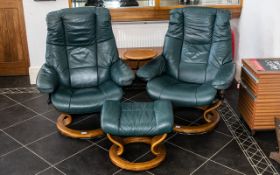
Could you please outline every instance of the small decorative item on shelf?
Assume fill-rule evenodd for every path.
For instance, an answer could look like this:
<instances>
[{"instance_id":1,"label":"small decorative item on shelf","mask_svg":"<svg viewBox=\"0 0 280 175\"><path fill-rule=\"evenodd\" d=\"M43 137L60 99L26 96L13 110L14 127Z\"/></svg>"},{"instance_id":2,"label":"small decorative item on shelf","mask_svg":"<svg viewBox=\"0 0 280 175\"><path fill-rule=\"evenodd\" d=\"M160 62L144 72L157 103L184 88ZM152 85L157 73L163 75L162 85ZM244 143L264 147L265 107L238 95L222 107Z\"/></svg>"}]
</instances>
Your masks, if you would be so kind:
<instances>
[{"instance_id":1,"label":"small decorative item on shelf","mask_svg":"<svg viewBox=\"0 0 280 175\"><path fill-rule=\"evenodd\" d=\"M120 0L120 7L124 7L135 6L139 6L138 2L136 1L138 0Z\"/></svg>"},{"instance_id":2,"label":"small decorative item on shelf","mask_svg":"<svg viewBox=\"0 0 280 175\"><path fill-rule=\"evenodd\" d=\"M86 4L84 5L87 6L93 6L100 7L104 7L104 3L103 0L87 0Z\"/></svg>"},{"instance_id":3,"label":"small decorative item on shelf","mask_svg":"<svg viewBox=\"0 0 280 175\"><path fill-rule=\"evenodd\" d=\"M199 4L200 0L179 0L180 4L194 5L195 5Z\"/></svg>"},{"instance_id":4,"label":"small decorative item on shelf","mask_svg":"<svg viewBox=\"0 0 280 175\"><path fill-rule=\"evenodd\" d=\"M190 0L180 0L180 3L183 4L189 4L190 2Z\"/></svg>"},{"instance_id":5,"label":"small decorative item on shelf","mask_svg":"<svg viewBox=\"0 0 280 175\"><path fill-rule=\"evenodd\" d=\"M280 118L275 118L275 128L277 140L278 144L279 152L271 152L270 154L270 158L274 160L280 164Z\"/></svg>"}]
</instances>

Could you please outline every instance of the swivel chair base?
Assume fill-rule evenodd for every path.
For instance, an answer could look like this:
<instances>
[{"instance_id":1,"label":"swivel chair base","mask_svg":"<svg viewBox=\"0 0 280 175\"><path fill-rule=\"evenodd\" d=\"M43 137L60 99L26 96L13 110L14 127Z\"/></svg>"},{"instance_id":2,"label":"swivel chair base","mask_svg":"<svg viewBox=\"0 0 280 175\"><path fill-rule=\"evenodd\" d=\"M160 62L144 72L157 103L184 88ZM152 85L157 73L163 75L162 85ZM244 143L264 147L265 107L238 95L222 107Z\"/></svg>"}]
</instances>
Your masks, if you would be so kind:
<instances>
[{"instance_id":1,"label":"swivel chair base","mask_svg":"<svg viewBox=\"0 0 280 175\"><path fill-rule=\"evenodd\" d=\"M123 169L133 171L143 171L151 169L156 167L165 159L166 155L166 151L165 147L162 143L167 136L167 134L160 135L152 137L132 137L122 138L114 136L107 134L108 139L113 143L114 143L111 147L109 151L109 156L113 164ZM131 143L143 143L150 144L151 146L151 151L156 157L153 159L149 161L137 163L127 161L120 157L123 154L124 150L124 145L129 144Z\"/></svg>"},{"instance_id":2,"label":"swivel chair base","mask_svg":"<svg viewBox=\"0 0 280 175\"><path fill-rule=\"evenodd\" d=\"M58 117L57 121L57 125L56 123L58 129L62 135L64 135L68 137L75 138L80 138L84 139L93 138L104 135L104 133L101 129L87 130L76 130L66 127L69 126L72 122L72 116L68 114L63 113Z\"/></svg>"},{"instance_id":3,"label":"swivel chair base","mask_svg":"<svg viewBox=\"0 0 280 175\"><path fill-rule=\"evenodd\" d=\"M200 107L199 109L205 110L203 115L204 119L206 122L207 123L196 126L187 126L176 124L175 125L173 130L176 132L184 133L189 134L201 134L209 132L213 130L219 122L220 120L220 116L218 112L215 110L223 103L221 102L223 101L219 100L212 105L213 106L205 107Z\"/></svg>"}]
</instances>

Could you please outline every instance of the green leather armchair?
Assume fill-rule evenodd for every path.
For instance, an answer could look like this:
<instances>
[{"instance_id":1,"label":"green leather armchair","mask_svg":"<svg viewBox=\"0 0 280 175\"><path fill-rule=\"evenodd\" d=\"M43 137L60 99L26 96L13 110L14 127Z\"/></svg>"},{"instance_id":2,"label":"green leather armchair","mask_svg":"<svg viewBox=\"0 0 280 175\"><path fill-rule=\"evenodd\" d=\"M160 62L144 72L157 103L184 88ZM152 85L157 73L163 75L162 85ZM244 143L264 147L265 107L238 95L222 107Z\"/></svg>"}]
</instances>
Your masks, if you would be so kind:
<instances>
[{"instance_id":1,"label":"green leather armchair","mask_svg":"<svg viewBox=\"0 0 280 175\"><path fill-rule=\"evenodd\" d=\"M72 121L70 114L81 114L99 112L103 104L107 100L117 100L121 99L123 92L121 86L130 85L134 78L134 74L124 62L119 57L111 25L111 21L109 12L106 8L87 7L82 8L64 9L52 12L47 15L47 23L48 29L46 55L46 62L42 67L37 78L37 87L41 92L50 94L50 99L55 108L62 113L58 119L57 126L60 131L65 135L76 138L81 138L94 137L103 133L101 130L85 131L79 131L71 129L67 127Z\"/></svg>"},{"instance_id":2,"label":"green leather armchair","mask_svg":"<svg viewBox=\"0 0 280 175\"><path fill-rule=\"evenodd\" d=\"M205 109L204 116L205 124L193 127L183 126L176 124L174 128L175 131L189 133L203 133L213 129L219 121L220 117L215 109L221 104L223 97L223 91L230 86L235 74L235 65L232 61L231 34L230 21L230 15L228 11L220 10L211 8L197 7L187 7L171 11L169 26L165 39L163 53L155 59L150 62L137 71L137 76L147 81L147 93L154 99L163 99L170 100L174 106L187 107L196 107Z\"/></svg>"}]
</instances>

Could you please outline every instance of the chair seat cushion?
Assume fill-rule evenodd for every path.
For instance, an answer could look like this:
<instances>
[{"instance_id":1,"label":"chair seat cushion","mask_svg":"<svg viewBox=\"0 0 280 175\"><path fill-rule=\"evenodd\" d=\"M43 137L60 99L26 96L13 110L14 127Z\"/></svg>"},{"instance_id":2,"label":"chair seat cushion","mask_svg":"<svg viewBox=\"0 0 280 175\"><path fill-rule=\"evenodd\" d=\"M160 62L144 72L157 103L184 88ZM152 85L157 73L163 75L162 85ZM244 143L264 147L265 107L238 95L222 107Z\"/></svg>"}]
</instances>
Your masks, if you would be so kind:
<instances>
[{"instance_id":1,"label":"chair seat cushion","mask_svg":"<svg viewBox=\"0 0 280 175\"><path fill-rule=\"evenodd\" d=\"M144 102L126 103L122 103L118 101L106 101L103 106L101 114L101 126L104 132L107 133L118 136L148 136L159 135L171 132L173 127L173 115L172 106L170 101L162 100L158 100L154 102Z\"/></svg>"},{"instance_id":2,"label":"chair seat cushion","mask_svg":"<svg viewBox=\"0 0 280 175\"><path fill-rule=\"evenodd\" d=\"M96 87L87 88L75 89L67 87L63 87L61 86L51 95L51 99L53 104L56 108L58 111L63 112L71 114L82 114L95 112L100 111L101 108L103 104L106 100L120 100L123 94L122 89L113 82L112 81L108 81Z\"/></svg>"},{"instance_id":3,"label":"chair seat cushion","mask_svg":"<svg viewBox=\"0 0 280 175\"><path fill-rule=\"evenodd\" d=\"M211 104L215 97L217 93L217 90L210 85L212 84L196 84L183 82L166 75L165 75L158 77L148 82L147 87L147 91L152 98L157 99L162 99L169 100L176 106L190 107L199 106L203 106Z\"/></svg>"}]
</instances>

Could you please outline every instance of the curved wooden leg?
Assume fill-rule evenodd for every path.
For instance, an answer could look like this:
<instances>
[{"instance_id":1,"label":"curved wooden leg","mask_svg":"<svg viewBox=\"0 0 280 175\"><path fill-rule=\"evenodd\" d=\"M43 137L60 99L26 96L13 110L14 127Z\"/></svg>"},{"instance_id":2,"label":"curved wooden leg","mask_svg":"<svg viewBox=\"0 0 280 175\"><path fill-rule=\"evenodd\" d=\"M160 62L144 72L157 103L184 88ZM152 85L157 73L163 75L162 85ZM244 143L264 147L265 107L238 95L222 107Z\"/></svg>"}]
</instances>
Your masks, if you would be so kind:
<instances>
[{"instance_id":1,"label":"curved wooden leg","mask_svg":"<svg viewBox=\"0 0 280 175\"><path fill-rule=\"evenodd\" d=\"M68 125L72 123L72 119L71 115L63 113L58 117L57 121L57 125L56 123L58 129L62 135L64 135L68 137L75 138L92 138L100 136L104 134L102 130L101 129L89 130L75 130L67 127Z\"/></svg>"},{"instance_id":2,"label":"curved wooden leg","mask_svg":"<svg viewBox=\"0 0 280 175\"><path fill-rule=\"evenodd\" d=\"M159 148L161 147L159 147L162 142L164 141L167 136L167 134L165 134L158 136L154 136L151 141L151 152L155 155L159 155L160 153Z\"/></svg>"},{"instance_id":3,"label":"curved wooden leg","mask_svg":"<svg viewBox=\"0 0 280 175\"><path fill-rule=\"evenodd\" d=\"M123 154L124 150L124 144L121 138L111 136L110 134L107 134L108 139L115 145L118 147L117 154L119 156L121 156Z\"/></svg>"},{"instance_id":4,"label":"curved wooden leg","mask_svg":"<svg viewBox=\"0 0 280 175\"><path fill-rule=\"evenodd\" d=\"M142 171L151 169L157 166L165 159L166 155L166 150L163 144L161 144L167 136L167 134L165 134L151 138L147 137L129 137L122 139L118 137L113 136L109 134L107 134L108 139L114 143L111 147L109 151L109 156L113 164L123 169L134 171ZM150 144L151 146L151 151L156 157L153 159L149 161L136 163L127 161L120 157L124 150L124 145L129 144L131 143L143 143Z\"/></svg>"},{"instance_id":5,"label":"curved wooden leg","mask_svg":"<svg viewBox=\"0 0 280 175\"><path fill-rule=\"evenodd\" d=\"M209 107L205 110L203 115L204 119L206 122L207 123L196 126L186 126L175 124L173 131L178 132L189 134L201 134L206 133L214 129L219 122L220 120L220 116L218 112L216 110L222 103L223 102L219 100L219 101L213 104L213 106Z\"/></svg>"}]
</instances>

